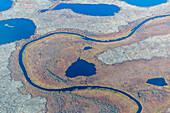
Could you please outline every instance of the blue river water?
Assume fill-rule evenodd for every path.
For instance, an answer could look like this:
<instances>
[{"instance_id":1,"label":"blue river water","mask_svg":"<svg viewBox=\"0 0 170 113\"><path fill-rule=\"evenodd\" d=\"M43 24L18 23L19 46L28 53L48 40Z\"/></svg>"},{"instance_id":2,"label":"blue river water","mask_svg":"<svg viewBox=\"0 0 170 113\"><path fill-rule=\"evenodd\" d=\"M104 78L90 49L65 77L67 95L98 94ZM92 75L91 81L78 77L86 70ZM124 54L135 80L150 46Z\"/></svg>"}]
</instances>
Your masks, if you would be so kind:
<instances>
[{"instance_id":1,"label":"blue river water","mask_svg":"<svg viewBox=\"0 0 170 113\"><path fill-rule=\"evenodd\" d=\"M124 1L128 3L129 4L141 7L150 7L155 6L160 4L165 3L168 1L166 0L122 0L120 1Z\"/></svg>"},{"instance_id":2,"label":"blue river water","mask_svg":"<svg viewBox=\"0 0 170 113\"><path fill-rule=\"evenodd\" d=\"M164 15L152 17L147 19L142 22L137 26L132 29L130 34L129 35L125 37L121 37L117 39L109 40L98 40L86 37L86 36L80 34L67 32L59 32L53 33L43 36L38 39L33 40L25 44L21 49L19 55L19 63L22 70L26 79L30 84L39 89L47 91L72 91L77 90L75 89L81 90L89 88L94 89L106 89L116 91L123 94L131 99L138 105L138 109L137 113L140 113L142 110L142 106L140 102L132 96L129 94L123 91L109 87L99 86L75 86L66 88L58 89L49 89L39 86L32 82L30 78L29 78L22 59L23 57L23 53L26 47L31 43L54 34L71 34L79 36L83 39L86 40L97 42L106 42L104 43L111 42L120 41L125 39L128 38L135 33L137 29L141 27L142 25L150 20L163 17L170 16L170 14L166 15ZM6 20L0 21L0 35L1 33L0 44L2 44L9 43L17 40L26 39L30 38L31 35L34 35L36 27L34 23L30 20L26 19L9 19L11 20ZM77 13L93 16L112 16L120 11L119 7L114 5L100 4L96 5L94 4L90 5L86 4L60 4L52 10L70 9ZM167 0L137 0L123 0L130 4L142 7L148 7L158 5L167 2ZM11 7L13 2L9 0L4 0L6 1L0 0L0 12L7 10ZM149 84L159 85L166 85L167 84L162 78L161 80L161 84L160 83L158 84L158 80L156 78L156 80L151 79L147 81ZM42 12L48 11L48 9L44 9L46 10L42 10Z\"/></svg>"},{"instance_id":3,"label":"blue river water","mask_svg":"<svg viewBox=\"0 0 170 113\"><path fill-rule=\"evenodd\" d=\"M51 10L55 10L68 9L70 9L76 13L83 14L83 15L98 16L113 16L120 11L120 8L119 7L115 5L101 4L70 4L62 3L58 5ZM42 10L39 12L45 12L48 10L46 9Z\"/></svg>"},{"instance_id":4,"label":"blue river water","mask_svg":"<svg viewBox=\"0 0 170 113\"><path fill-rule=\"evenodd\" d=\"M6 20L0 21L0 35L1 33L0 41L0 45L3 44L4 44L16 41L16 40L27 39L31 37L33 35L34 35L36 27L34 23L33 22L33 21L26 19L8 19L10 20Z\"/></svg>"},{"instance_id":5,"label":"blue river water","mask_svg":"<svg viewBox=\"0 0 170 113\"><path fill-rule=\"evenodd\" d=\"M28 76L28 74L26 70L22 60L23 54L24 51L28 44L29 45L31 43L36 41L40 39L35 39L35 40L29 42L24 45L21 49L19 55L19 63L22 70L27 81L33 86L39 89L46 91L60 91L58 92L63 91L61 92L67 91L82 90L90 88L93 89L105 89L118 92L123 94L133 100L138 106L139 107L137 112L135 113L141 113L142 109L142 106L140 102L132 96L129 94L120 90L109 87L97 86L75 86L66 88L58 89L50 89L39 86L32 82L32 81ZM43 38L39 38L41 39Z\"/></svg>"},{"instance_id":6,"label":"blue river water","mask_svg":"<svg viewBox=\"0 0 170 113\"><path fill-rule=\"evenodd\" d=\"M70 34L80 36L82 39L95 42L100 42L105 43L112 42L121 41L126 39L132 36L142 25L151 20L153 20L159 18L166 17L170 16L170 14L166 14L164 15L163 15L151 17L147 19L146 19L140 23L135 27L132 29L130 33L126 36L120 37L116 39L106 40L99 40L91 38L88 37L77 33L67 32L56 32L49 34L46 35L38 39L40 39L56 34Z\"/></svg>"},{"instance_id":7,"label":"blue river water","mask_svg":"<svg viewBox=\"0 0 170 113\"><path fill-rule=\"evenodd\" d=\"M13 3L13 1L11 0L0 0L0 12L5 11L11 8L11 7Z\"/></svg>"},{"instance_id":8,"label":"blue river water","mask_svg":"<svg viewBox=\"0 0 170 113\"><path fill-rule=\"evenodd\" d=\"M23 72L26 79L30 84L39 89L47 91L70 91L77 90L75 89L81 90L89 88L93 89L97 88L98 89L106 89L116 91L123 94L131 99L138 105L138 109L137 113L141 113L142 109L142 106L140 102L132 96L129 94L120 90L109 87L99 86L75 86L66 88L58 89L50 89L42 87L37 85L33 82L32 83L31 77L30 79L27 73L26 69L23 63L23 53L26 47L30 44L39 40L55 34L68 34L80 36L82 39L96 42L106 42L104 43L111 42L120 41L128 38L133 35L136 31L138 29L145 23L151 20L153 20L157 18L160 18L170 16L170 14L166 14L168 15L163 15L151 17L138 24L138 26L134 27L131 31L128 36L124 37L121 37L117 39L107 40L103 40L105 41L93 39L83 35L75 33L67 32L57 32L46 35L41 37L37 39L35 39L25 44L21 49L19 55L19 64Z\"/></svg>"},{"instance_id":9,"label":"blue river water","mask_svg":"<svg viewBox=\"0 0 170 113\"><path fill-rule=\"evenodd\" d=\"M66 71L66 76L70 78L73 78L79 76L91 76L95 74L96 74L96 69L94 64L93 63L89 63L86 61L82 59L78 58L76 62L72 63L72 64Z\"/></svg>"},{"instance_id":10,"label":"blue river water","mask_svg":"<svg viewBox=\"0 0 170 113\"><path fill-rule=\"evenodd\" d=\"M146 82L146 83L158 86L164 86L168 85L165 80L164 78L151 78L153 79L148 79Z\"/></svg>"}]
</instances>

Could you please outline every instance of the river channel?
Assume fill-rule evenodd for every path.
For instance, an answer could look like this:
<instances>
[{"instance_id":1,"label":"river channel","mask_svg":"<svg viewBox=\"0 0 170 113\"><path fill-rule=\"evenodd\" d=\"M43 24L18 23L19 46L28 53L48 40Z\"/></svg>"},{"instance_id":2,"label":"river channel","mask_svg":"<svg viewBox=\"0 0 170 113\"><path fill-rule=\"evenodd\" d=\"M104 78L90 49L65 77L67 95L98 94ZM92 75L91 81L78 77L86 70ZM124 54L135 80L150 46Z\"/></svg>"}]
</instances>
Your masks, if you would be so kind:
<instances>
[{"instance_id":1,"label":"river channel","mask_svg":"<svg viewBox=\"0 0 170 113\"><path fill-rule=\"evenodd\" d=\"M96 42L111 42L120 41L128 38L133 35L138 28L139 28L145 23L151 20L153 20L157 18L160 18L170 16L170 14L166 14L168 15L163 15L151 17L145 20L132 29L128 36L125 37L121 37L117 39L109 40L105 40L105 41L93 39L80 34L68 32L57 32L46 35L39 38L31 41L25 44L21 49L19 55L19 63L22 70L26 79L30 84L39 89L47 91L66 91L83 90L88 88L95 89L106 89L118 92L123 94L131 99L138 105L138 109L137 113L140 113L142 110L142 106L140 102L132 96L129 94L125 92L118 89L110 88L112 87L96 86L75 86L66 88L58 89L49 89L39 86L32 82L31 78L29 78L25 67L23 61L23 53L26 47L30 44L39 40L55 34L70 34L80 36L82 39Z\"/></svg>"}]
</instances>

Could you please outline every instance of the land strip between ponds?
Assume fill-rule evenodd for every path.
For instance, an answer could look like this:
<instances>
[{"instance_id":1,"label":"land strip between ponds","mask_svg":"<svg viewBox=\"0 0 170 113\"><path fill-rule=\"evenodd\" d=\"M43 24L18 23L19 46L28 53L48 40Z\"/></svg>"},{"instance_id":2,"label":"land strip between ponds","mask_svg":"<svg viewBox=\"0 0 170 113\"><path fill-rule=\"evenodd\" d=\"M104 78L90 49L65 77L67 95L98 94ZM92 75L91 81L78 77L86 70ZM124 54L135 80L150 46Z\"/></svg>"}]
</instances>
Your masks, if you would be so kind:
<instances>
[{"instance_id":1,"label":"land strip between ponds","mask_svg":"<svg viewBox=\"0 0 170 113\"><path fill-rule=\"evenodd\" d=\"M106 40L94 39L84 35L76 33L70 32L54 32L43 36L38 39L41 39L55 34L67 34L80 36L83 40L91 41L96 42L101 42L105 43L112 42L121 41L130 37L143 25L151 20L158 19L159 18L166 17L170 16L170 14L164 14L162 15L154 16L146 19L140 23L135 27L130 30L129 34L125 35L126 36L119 37L115 39Z\"/></svg>"},{"instance_id":2,"label":"land strip between ponds","mask_svg":"<svg viewBox=\"0 0 170 113\"><path fill-rule=\"evenodd\" d=\"M25 44L21 49L19 55L19 63L22 70L27 81L33 86L39 89L46 91L68 91L81 90L89 88L94 89L103 89L115 91L123 94L133 100L138 106L139 107L137 113L140 113L142 110L142 106L140 102L132 96L129 94L120 90L109 87L99 86L75 86L66 88L58 89L50 89L39 86L32 82L31 77L30 79L27 73L26 69L23 62L23 53L26 47L30 44L46 37L56 34L67 34L80 36L82 39L96 42L114 42L123 40L128 38L134 34L138 28L139 28L145 23L151 20L153 20L157 18L160 18L170 16L170 14L166 14L166 15L155 16L147 19L142 22L137 26L133 28L129 34L130 35L124 36L126 37L121 37L117 39L109 40L103 40L105 41L89 38L83 35L75 33L67 32L57 32L49 34L48 34L37 39L35 39Z\"/></svg>"}]
</instances>

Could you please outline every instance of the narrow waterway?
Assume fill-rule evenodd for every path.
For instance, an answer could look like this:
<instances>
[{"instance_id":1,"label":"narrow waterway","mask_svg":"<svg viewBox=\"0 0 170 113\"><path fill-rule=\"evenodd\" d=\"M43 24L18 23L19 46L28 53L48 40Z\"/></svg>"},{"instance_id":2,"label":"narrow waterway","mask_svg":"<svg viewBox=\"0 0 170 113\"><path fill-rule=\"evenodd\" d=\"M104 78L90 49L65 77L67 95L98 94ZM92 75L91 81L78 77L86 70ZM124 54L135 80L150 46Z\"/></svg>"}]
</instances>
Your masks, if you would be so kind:
<instances>
[{"instance_id":1,"label":"narrow waterway","mask_svg":"<svg viewBox=\"0 0 170 113\"><path fill-rule=\"evenodd\" d=\"M102 40L98 40L86 37L86 36L80 34L67 32L57 32L46 35L39 38L31 41L25 44L21 49L19 55L19 63L22 70L26 79L30 84L39 89L47 91L73 91L77 89L79 90L83 90L88 88L95 89L95 88L100 89L106 89L116 91L123 94L131 99L138 105L138 109L137 113L140 113L142 110L142 106L140 102L132 96L129 94L125 92L118 89L110 88L112 87L96 86L77 86L65 88L59 89L49 89L39 86L32 82L31 78L29 78L25 67L23 63L23 53L26 47L30 44L39 40L55 34L70 34L80 36L82 39L96 42L111 42L120 41L125 39L129 37L134 34L136 30L142 26L142 25L150 20L157 19L155 18L160 18L170 16L170 14L166 15L162 15L149 18L140 23L139 25L132 29L129 35L125 37L121 37L117 39L101 41Z\"/></svg>"}]
</instances>

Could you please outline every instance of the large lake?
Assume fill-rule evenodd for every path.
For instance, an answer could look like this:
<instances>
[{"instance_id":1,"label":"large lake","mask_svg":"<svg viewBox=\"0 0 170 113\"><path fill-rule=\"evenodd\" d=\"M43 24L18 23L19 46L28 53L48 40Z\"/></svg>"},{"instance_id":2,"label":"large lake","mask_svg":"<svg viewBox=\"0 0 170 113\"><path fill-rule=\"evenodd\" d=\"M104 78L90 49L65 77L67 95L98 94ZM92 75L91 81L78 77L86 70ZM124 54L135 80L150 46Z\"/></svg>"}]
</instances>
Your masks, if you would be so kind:
<instances>
[{"instance_id":1,"label":"large lake","mask_svg":"<svg viewBox=\"0 0 170 113\"><path fill-rule=\"evenodd\" d=\"M141 7L148 7L155 6L160 4L165 3L168 1L166 0L122 0L120 1L124 1L128 3L129 4Z\"/></svg>"},{"instance_id":2,"label":"large lake","mask_svg":"<svg viewBox=\"0 0 170 113\"><path fill-rule=\"evenodd\" d=\"M31 35L34 35L36 27L34 23L33 22L33 21L26 19L8 19L10 20L6 20L0 21L0 45L3 44L4 44L16 41L16 40L27 39L31 37Z\"/></svg>"},{"instance_id":3,"label":"large lake","mask_svg":"<svg viewBox=\"0 0 170 113\"><path fill-rule=\"evenodd\" d=\"M10 9L13 3L13 1L11 0L0 0L0 12Z\"/></svg>"},{"instance_id":4,"label":"large lake","mask_svg":"<svg viewBox=\"0 0 170 113\"><path fill-rule=\"evenodd\" d=\"M101 4L70 4L62 3L58 5L51 10L59 10L66 9L70 9L76 13L83 14L83 15L98 16L113 16L120 11L120 8L119 7L115 5ZM40 11L43 12L47 11L47 9L46 9L44 10Z\"/></svg>"}]
</instances>

